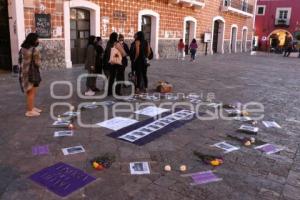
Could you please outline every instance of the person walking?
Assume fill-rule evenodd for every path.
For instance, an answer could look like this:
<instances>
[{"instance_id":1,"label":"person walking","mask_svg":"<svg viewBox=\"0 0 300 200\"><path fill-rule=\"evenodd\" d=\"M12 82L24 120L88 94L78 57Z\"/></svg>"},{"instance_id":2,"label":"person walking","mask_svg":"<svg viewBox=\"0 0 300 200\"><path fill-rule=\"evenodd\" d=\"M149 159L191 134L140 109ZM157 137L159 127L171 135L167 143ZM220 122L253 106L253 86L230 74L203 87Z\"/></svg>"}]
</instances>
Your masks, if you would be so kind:
<instances>
[{"instance_id":1,"label":"person walking","mask_svg":"<svg viewBox=\"0 0 300 200\"><path fill-rule=\"evenodd\" d=\"M151 52L150 47L150 46L146 40L145 39L144 33L142 31L138 31L140 32L137 32L137 37L135 43L135 55L134 64L136 72L137 80L136 93L140 93L140 92L143 88L143 92L147 92L148 84L147 69L148 65L147 63L147 59Z\"/></svg>"},{"instance_id":2,"label":"person walking","mask_svg":"<svg viewBox=\"0 0 300 200\"><path fill-rule=\"evenodd\" d=\"M193 39L189 47L191 55L191 62L194 62L195 61L195 57L197 50L198 47L196 39Z\"/></svg>"},{"instance_id":3,"label":"person walking","mask_svg":"<svg viewBox=\"0 0 300 200\"><path fill-rule=\"evenodd\" d=\"M292 38L289 36L287 32L286 33L284 47L284 53L283 57L289 57L292 50L293 44Z\"/></svg>"},{"instance_id":4,"label":"person walking","mask_svg":"<svg viewBox=\"0 0 300 200\"><path fill-rule=\"evenodd\" d=\"M86 96L93 96L96 94L94 93L100 90L97 88L96 87L96 76L92 76L96 73L96 56L95 41L96 37L92 35L88 37L88 44L86 52L85 68L88 72L89 75L92 75L90 76L88 76L86 80L86 87L87 89L85 93Z\"/></svg>"},{"instance_id":5,"label":"person walking","mask_svg":"<svg viewBox=\"0 0 300 200\"><path fill-rule=\"evenodd\" d=\"M125 70L128 65L128 61L127 57L130 53L129 47L128 46L124 41L124 35L120 34L119 35L119 36L118 40L120 44L121 44L123 48L126 53L126 57L125 55L122 59L122 72L121 70L122 76L122 81L125 81ZM123 87L127 87L127 85L123 84Z\"/></svg>"},{"instance_id":6,"label":"person walking","mask_svg":"<svg viewBox=\"0 0 300 200\"><path fill-rule=\"evenodd\" d=\"M22 91L26 94L27 110L24 116L30 117L34 117L39 116L42 110L35 107L35 101L37 89L41 81L41 78L39 70L41 66L41 56L39 50L36 48L39 44L39 39L37 33L31 33L27 35L25 40L22 44L19 54L19 58L20 70L19 78L21 86Z\"/></svg>"},{"instance_id":7,"label":"person walking","mask_svg":"<svg viewBox=\"0 0 300 200\"><path fill-rule=\"evenodd\" d=\"M109 69L109 74L110 72L109 79L108 92L108 96L113 95L112 88L115 81L122 81L122 58L127 55L123 47L118 41L118 34L115 32L111 33L111 34L107 43L104 55L104 62L105 68ZM117 95L121 95L121 86L119 83L116 87L116 93Z\"/></svg>"},{"instance_id":8,"label":"person walking","mask_svg":"<svg viewBox=\"0 0 300 200\"><path fill-rule=\"evenodd\" d=\"M183 39L180 39L177 46L178 51L178 55L177 59L180 60L178 59L184 60L184 53L185 45L183 41Z\"/></svg>"},{"instance_id":9,"label":"person walking","mask_svg":"<svg viewBox=\"0 0 300 200\"><path fill-rule=\"evenodd\" d=\"M97 74L102 74L103 72L103 58L104 50L102 46L102 38L100 37L96 37L96 42L95 46L96 52L96 58L95 65L96 69L95 70Z\"/></svg>"}]
</instances>

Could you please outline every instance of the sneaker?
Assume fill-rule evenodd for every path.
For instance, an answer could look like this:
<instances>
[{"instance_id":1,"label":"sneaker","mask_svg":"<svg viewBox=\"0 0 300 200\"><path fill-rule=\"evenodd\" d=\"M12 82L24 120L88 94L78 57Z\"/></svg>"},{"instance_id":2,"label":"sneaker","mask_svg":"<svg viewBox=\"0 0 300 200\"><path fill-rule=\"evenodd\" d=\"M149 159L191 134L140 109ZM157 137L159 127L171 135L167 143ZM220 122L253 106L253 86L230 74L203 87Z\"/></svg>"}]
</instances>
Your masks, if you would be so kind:
<instances>
[{"instance_id":1,"label":"sneaker","mask_svg":"<svg viewBox=\"0 0 300 200\"><path fill-rule=\"evenodd\" d=\"M31 111L27 111L25 114L26 117L35 117L40 116L40 113L33 110Z\"/></svg>"},{"instance_id":2,"label":"sneaker","mask_svg":"<svg viewBox=\"0 0 300 200\"><path fill-rule=\"evenodd\" d=\"M33 108L33 111L40 113L42 112L42 110L37 108Z\"/></svg>"},{"instance_id":3,"label":"sneaker","mask_svg":"<svg viewBox=\"0 0 300 200\"><path fill-rule=\"evenodd\" d=\"M90 90L86 92L85 91L85 96L94 96L95 94L95 92L91 90Z\"/></svg>"}]
</instances>

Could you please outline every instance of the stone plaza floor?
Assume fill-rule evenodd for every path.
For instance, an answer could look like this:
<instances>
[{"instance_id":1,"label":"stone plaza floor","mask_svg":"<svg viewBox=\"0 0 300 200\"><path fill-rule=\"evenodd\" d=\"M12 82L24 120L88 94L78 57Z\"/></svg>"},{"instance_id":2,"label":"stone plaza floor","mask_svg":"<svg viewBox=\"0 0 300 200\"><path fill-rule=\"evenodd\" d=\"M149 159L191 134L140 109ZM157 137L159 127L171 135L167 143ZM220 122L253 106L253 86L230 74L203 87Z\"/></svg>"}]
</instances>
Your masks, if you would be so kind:
<instances>
[{"instance_id":1,"label":"stone plaza floor","mask_svg":"<svg viewBox=\"0 0 300 200\"><path fill-rule=\"evenodd\" d=\"M300 200L300 76L300 59L271 55L232 54L198 57L196 62L169 60L161 60L153 61L148 71L150 83L149 89L154 89L158 80L166 80L173 84L175 93L194 93L206 95L214 92L216 100L226 103L237 102L245 103L253 101L262 103L265 109L264 114L264 120L274 120L281 125L281 129L265 128L261 122L257 123L260 130L256 138L274 144L285 146L284 150L277 154L269 155L264 154L255 149L241 146L239 150L224 155L224 164L214 169L216 174L224 180L217 182L194 186L190 185L191 179L182 177L178 169L181 164L187 165L188 169L186 173L210 170L214 168L199 161L193 154L194 150L208 153L212 151L223 152L216 149L211 150L210 145L222 141L226 141L234 145L240 144L236 141L229 138L224 134L235 133L241 122L224 120L220 119L207 121L196 119L162 136L147 144L140 146L111 138L106 135L113 131L103 128L84 128L77 125L73 137L53 138L53 131L60 130L50 126L53 122L50 116L50 105L56 102L67 102L76 106L80 103L88 101L79 99L76 90L76 81L78 76L85 71L81 67L59 70L46 70L42 72L43 81L40 86L36 105L44 110L39 118L25 118L25 99L19 88L17 79L9 74L0 74L0 89L1 93L0 106L1 110L0 135L0 200L53 200L61 198L28 179L30 175L44 168L59 162L64 162L82 170L97 178L94 182L71 194L63 199L114 200L211 200L221 199L234 200ZM75 89L71 98L58 100L51 97L50 92L50 86L53 81L71 81ZM114 154L116 159L111 168L101 171L94 170L89 163L89 159L107 152ZM148 175L131 175L128 170L130 161L149 161L152 172ZM103 110L99 109L83 111L82 120L88 123L96 123L103 120ZM61 149L68 146L84 145L86 152L74 155L64 156ZM32 147L38 145L49 145L49 155L32 155ZM66 95L68 90L66 86L56 86L56 94ZM170 172L164 172L163 167L168 163L174 169ZM64 109L58 108L57 113Z\"/></svg>"}]
</instances>

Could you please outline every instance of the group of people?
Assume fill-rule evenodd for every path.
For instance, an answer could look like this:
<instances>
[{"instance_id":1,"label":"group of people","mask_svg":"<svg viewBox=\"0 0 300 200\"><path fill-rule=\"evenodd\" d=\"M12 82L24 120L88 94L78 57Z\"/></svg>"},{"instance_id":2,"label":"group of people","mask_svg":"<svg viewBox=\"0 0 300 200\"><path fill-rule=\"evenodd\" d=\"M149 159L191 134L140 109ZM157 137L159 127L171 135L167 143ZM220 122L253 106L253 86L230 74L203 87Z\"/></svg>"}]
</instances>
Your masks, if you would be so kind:
<instances>
[{"instance_id":1,"label":"group of people","mask_svg":"<svg viewBox=\"0 0 300 200\"><path fill-rule=\"evenodd\" d=\"M109 82L108 91L108 95L113 95L113 86L116 81L120 82L125 80L125 69L128 65L128 56L131 61L131 75L135 77L133 82L134 82L136 93L147 92L148 84L147 69L150 65L148 60L153 58L153 53L149 43L145 39L144 33L140 31L135 34L134 40L129 48L127 44L124 41L124 36L115 32L111 33L111 34L104 50L101 37L89 36L86 54L85 69L88 71L89 75L86 80L86 85L87 89L84 95L93 96L96 92L100 91L96 86L97 74L104 74L107 78ZM39 36L35 33L29 33L22 44L19 53L19 80L22 91L26 94L27 110L24 116L31 117L39 116L42 110L34 106L37 89L41 81L41 78L39 70L41 66L41 56L38 49L39 41ZM117 95L122 95L121 91L121 84L117 84L115 90ZM125 88L126 85L122 84Z\"/></svg>"},{"instance_id":2,"label":"group of people","mask_svg":"<svg viewBox=\"0 0 300 200\"><path fill-rule=\"evenodd\" d=\"M196 51L197 53L198 45L196 39L193 39L190 44L188 48L190 52L191 56L191 57L190 61L193 62L195 61ZM176 58L183 60L184 60L185 51L185 47L186 47L183 41L183 39L180 39L177 46L178 52L178 57Z\"/></svg>"},{"instance_id":3,"label":"group of people","mask_svg":"<svg viewBox=\"0 0 300 200\"><path fill-rule=\"evenodd\" d=\"M147 69L149 65L148 63L148 59L152 59L153 55L150 45L145 39L144 33L140 31L135 34L134 39L130 47L130 49L124 40L124 36L115 32L111 33L111 34L104 50L102 46L102 41L101 37L90 36L88 40L88 44L86 54L85 69L88 71L89 75L86 81L86 89L85 95L89 96L93 96L96 92L100 91L96 86L96 74L104 74L107 78L109 83L108 86L108 94L109 96L113 94L113 87L115 82L120 82L125 81L125 70L128 65L128 56L131 61L131 73L136 77L136 81L134 81L136 93L145 92L147 91L148 86ZM123 83L121 84L117 84L115 91L117 95L122 95L121 88L127 86Z\"/></svg>"}]
</instances>

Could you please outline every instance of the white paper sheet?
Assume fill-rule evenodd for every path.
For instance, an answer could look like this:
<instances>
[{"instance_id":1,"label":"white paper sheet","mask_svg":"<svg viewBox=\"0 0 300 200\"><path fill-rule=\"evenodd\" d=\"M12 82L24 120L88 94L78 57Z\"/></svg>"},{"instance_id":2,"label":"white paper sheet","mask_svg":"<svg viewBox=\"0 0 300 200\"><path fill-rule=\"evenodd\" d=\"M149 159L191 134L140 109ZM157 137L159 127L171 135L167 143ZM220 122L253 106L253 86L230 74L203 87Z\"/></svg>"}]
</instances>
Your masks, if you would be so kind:
<instances>
[{"instance_id":1,"label":"white paper sheet","mask_svg":"<svg viewBox=\"0 0 300 200\"><path fill-rule=\"evenodd\" d=\"M227 153L240 149L240 148L227 143L224 141L222 142L220 142L213 145L211 146L217 147L226 151L224 152Z\"/></svg>"},{"instance_id":2,"label":"white paper sheet","mask_svg":"<svg viewBox=\"0 0 300 200\"><path fill-rule=\"evenodd\" d=\"M260 130L258 129L260 128L246 125L241 125L241 128L240 126L239 130L244 131L246 131L256 133Z\"/></svg>"},{"instance_id":3,"label":"white paper sheet","mask_svg":"<svg viewBox=\"0 0 300 200\"><path fill-rule=\"evenodd\" d=\"M128 126L129 126L138 122L138 121L133 119L121 117L117 117L110 119L96 124L96 125L110 129L116 131Z\"/></svg>"},{"instance_id":4,"label":"white paper sheet","mask_svg":"<svg viewBox=\"0 0 300 200\"><path fill-rule=\"evenodd\" d=\"M62 151L64 155L69 155L81 153L85 152L85 148L84 150L83 146L79 145L80 146L76 146L64 148L63 147Z\"/></svg>"},{"instance_id":5,"label":"white paper sheet","mask_svg":"<svg viewBox=\"0 0 300 200\"><path fill-rule=\"evenodd\" d=\"M51 125L56 126L68 126L70 123L70 121L66 121L58 120L57 121L53 121L55 122Z\"/></svg>"},{"instance_id":6,"label":"white paper sheet","mask_svg":"<svg viewBox=\"0 0 300 200\"><path fill-rule=\"evenodd\" d=\"M150 170L148 162L131 162L129 166L130 168L130 173L133 175L139 175L146 174L150 174Z\"/></svg>"},{"instance_id":7,"label":"white paper sheet","mask_svg":"<svg viewBox=\"0 0 300 200\"><path fill-rule=\"evenodd\" d=\"M274 121L262 121L262 123L263 123L265 127L270 128L281 128L281 126L279 124Z\"/></svg>"},{"instance_id":8,"label":"white paper sheet","mask_svg":"<svg viewBox=\"0 0 300 200\"><path fill-rule=\"evenodd\" d=\"M165 112L169 111L169 109L166 109L153 106L148 106L150 107L147 107L143 109L135 111L136 114L140 114L152 117L156 116Z\"/></svg>"},{"instance_id":9,"label":"white paper sheet","mask_svg":"<svg viewBox=\"0 0 300 200\"><path fill-rule=\"evenodd\" d=\"M66 112L62 115L67 116L69 116L74 117L79 115L81 113L79 112L75 112L70 111Z\"/></svg>"},{"instance_id":10,"label":"white paper sheet","mask_svg":"<svg viewBox=\"0 0 300 200\"><path fill-rule=\"evenodd\" d=\"M58 131L54 132L54 137L62 137L73 136L73 131Z\"/></svg>"}]
</instances>

